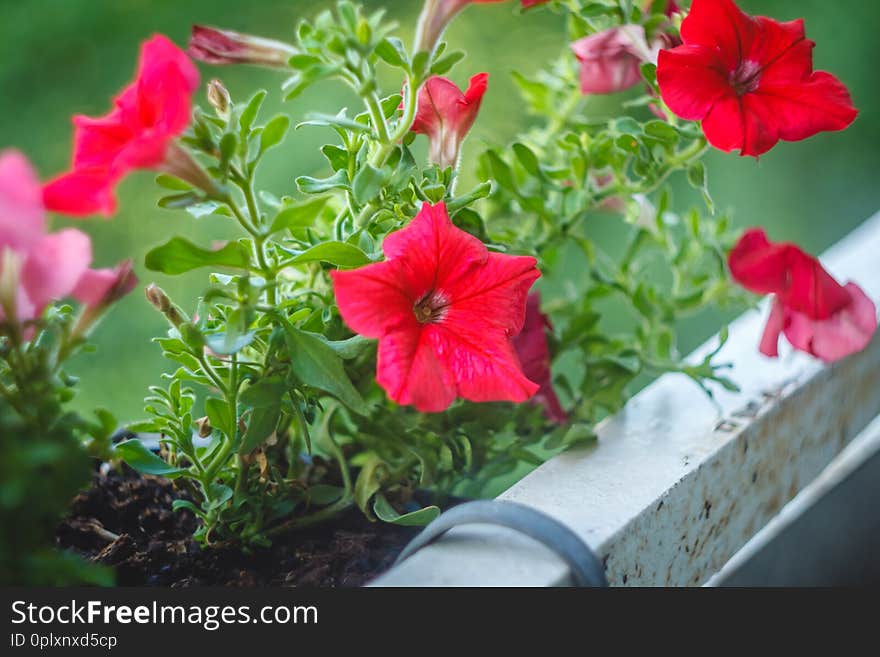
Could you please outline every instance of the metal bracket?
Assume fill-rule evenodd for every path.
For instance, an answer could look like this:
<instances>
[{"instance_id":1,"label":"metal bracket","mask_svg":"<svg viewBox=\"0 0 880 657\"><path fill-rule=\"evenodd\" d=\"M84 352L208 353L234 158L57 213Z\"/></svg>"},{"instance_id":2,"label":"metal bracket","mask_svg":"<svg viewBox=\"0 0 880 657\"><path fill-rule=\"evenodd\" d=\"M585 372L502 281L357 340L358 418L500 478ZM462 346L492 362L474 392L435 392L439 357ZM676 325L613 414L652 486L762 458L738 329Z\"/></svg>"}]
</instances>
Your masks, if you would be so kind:
<instances>
[{"instance_id":1,"label":"metal bracket","mask_svg":"<svg viewBox=\"0 0 880 657\"><path fill-rule=\"evenodd\" d=\"M442 514L432 522L404 548L396 561L396 565L439 538L453 527L469 524L491 524L514 530L528 536L550 549L568 565L574 585L580 587L608 587L603 563L586 543L568 527L551 517L530 507L513 502L496 500L478 500L455 506Z\"/></svg>"}]
</instances>

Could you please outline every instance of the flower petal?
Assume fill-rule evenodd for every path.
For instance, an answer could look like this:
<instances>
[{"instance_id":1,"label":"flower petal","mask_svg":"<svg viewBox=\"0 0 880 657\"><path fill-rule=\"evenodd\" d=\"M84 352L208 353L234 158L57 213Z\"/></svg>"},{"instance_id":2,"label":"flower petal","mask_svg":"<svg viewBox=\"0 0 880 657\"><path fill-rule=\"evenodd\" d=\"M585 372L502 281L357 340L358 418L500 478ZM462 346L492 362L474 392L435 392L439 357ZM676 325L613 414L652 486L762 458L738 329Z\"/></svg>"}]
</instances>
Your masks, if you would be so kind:
<instances>
[{"instance_id":1,"label":"flower petal","mask_svg":"<svg viewBox=\"0 0 880 657\"><path fill-rule=\"evenodd\" d=\"M337 304L341 314L347 325L355 332L370 338L380 338L390 329L414 318L413 305L416 299L399 285L398 263L388 262L380 262L354 270L339 270L331 272Z\"/></svg>"},{"instance_id":2,"label":"flower petal","mask_svg":"<svg viewBox=\"0 0 880 657\"><path fill-rule=\"evenodd\" d=\"M5 247L20 250L26 249L39 240L45 229L45 212L43 206L41 185L34 170L26 158L20 152L12 150L0 151L0 252Z\"/></svg>"},{"instance_id":3,"label":"flower petal","mask_svg":"<svg viewBox=\"0 0 880 657\"><path fill-rule=\"evenodd\" d=\"M657 79L663 101L677 115L687 120L702 120L710 111L714 103L723 96L731 95L732 91L727 74L716 50L701 46L684 45L673 49L660 51L658 60Z\"/></svg>"},{"instance_id":4,"label":"flower petal","mask_svg":"<svg viewBox=\"0 0 880 657\"><path fill-rule=\"evenodd\" d=\"M414 296L415 302L430 291L450 291L462 277L487 260L488 252L485 246L475 237L456 227L449 218L444 203L439 203L433 206L425 202L420 211L408 226L387 236L383 243L383 250L387 259L400 259L400 274L403 289Z\"/></svg>"},{"instance_id":5,"label":"flower petal","mask_svg":"<svg viewBox=\"0 0 880 657\"><path fill-rule=\"evenodd\" d=\"M83 216L99 213L105 216L111 216L116 210L116 200L112 189L117 179L106 169L97 168L78 169L62 175L47 183L43 189L43 202L48 210L75 216Z\"/></svg>"},{"instance_id":6,"label":"flower petal","mask_svg":"<svg viewBox=\"0 0 880 657\"><path fill-rule=\"evenodd\" d=\"M619 92L638 84L641 80L642 53L649 51L644 27L640 25L629 24L605 30L580 39L571 44L572 50L581 63L580 78L581 91L585 94L605 94Z\"/></svg>"},{"instance_id":7,"label":"flower petal","mask_svg":"<svg viewBox=\"0 0 880 657\"><path fill-rule=\"evenodd\" d=\"M415 406L420 412L439 412L445 410L456 398L456 387L452 373L435 351L437 326L433 325L421 326L413 319L385 335L379 342L376 380L386 391L391 399L401 404Z\"/></svg>"},{"instance_id":8,"label":"flower petal","mask_svg":"<svg viewBox=\"0 0 880 657\"><path fill-rule=\"evenodd\" d=\"M87 235L75 229L66 229L55 233L44 236L29 254L22 267L20 282L22 288L38 314L51 301L63 298L71 294L91 262L92 256L91 243Z\"/></svg>"},{"instance_id":9,"label":"flower petal","mask_svg":"<svg viewBox=\"0 0 880 657\"><path fill-rule=\"evenodd\" d=\"M750 50L756 28L754 20L739 9L732 0L694 0L690 10L681 27L681 36L685 44L705 46L718 51L726 70L732 71Z\"/></svg>"},{"instance_id":10,"label":"flower petal","mask_svg":"<svg viewBox=\"0 0 880 657\"><path fill-rule=\"evenodd\" d=\"M541 276L536 267L536 259L529 256L512 256L490 253L486 262L477 275L460 279L453 285L441 287L451 300L447 313L441 324L460 332L466 332L472 327L476 327L488 339L492 336L506 340L518 335L522 329L528 292L534 282Z\"/></svg>"},{"instance_id":11,"label":"flower petal","mask_svg":"<svg viewBox=\"0 0 880 657\"><path fill-rule=\"evenodd\" d=\"M454 379L459 396L474 402L504 401L523 402L532 397L538 390L539 386L525 377L509 340L491 340L476 325L466 329L457 325L454 330L446 323L431 326L427 335L433 347L434 358L450 371Z\"/></svg>"},{"instance_id":12,"label":"flower petal","mask_svg":"<svg viewBox=\"0 0 880 657\"><path fill-rule=\"evenodd\" d=\"M790 312L785 331L785 335L795 348L811 354L826 362L833 362L864 349L872 339L877 326L876 306L855 283L848 283L845 288L850 297L850 303L828 319L815 320L802 313Z\"/></svg>"},{"instance_id":13,"label":"flower petal","mask_svg":"<svg viewBox=\"0 0 880 657\"><path fill-rule=\"evenodd\" d=\"M759 350L761 353L769 357L778 357L778 341L786 323L786 311L778 299L774 298L771 303L771 307L760 343Z\"/></svg>"},{"instance_id":14,"label":"flower petal","mask_svg":"<svg viewBox=\"0 0 880 657\"><path fill-rule=\"evenodd\" d=\"M774 244L769 241L764 230L760 228L753 228L744 232L728 256L728 265L734 279L745 288L757 294L767 294L784 293L788 285L787 260L787 246L783 244Z\"/></svg>"},{"instance_id":15,"label":"flower petal","mask_svg":"<svg viewBox=\"0 0 880 657\"><path fill-rule=\"evenodd\" d=\"M544 407L547 417L560 424L567 422L568 417L561 405L553 387L550 354L547 341L547 334L551 329L549 319L540 311L540 296L538 292L533 292L528 296L525 321L522 330L512 341L525 378L539 385L539 389L532 401Z\"/></svg>"},{"instance_id":16,"label":"flower petal","mask_svg":"<svg viewBox=\"0 0 880 657\"><path fill-rule=\"evenodd\" d=\"M833 75L819 71L803 82L782 84L762 82L757 90L747 96L754 111L759 112L765 123L775 131L780 139L794 141L805 139L823 131L837 131L845 129L854 121L858 113L853 104L847 88Z\"/></svg>"}]
</instances>

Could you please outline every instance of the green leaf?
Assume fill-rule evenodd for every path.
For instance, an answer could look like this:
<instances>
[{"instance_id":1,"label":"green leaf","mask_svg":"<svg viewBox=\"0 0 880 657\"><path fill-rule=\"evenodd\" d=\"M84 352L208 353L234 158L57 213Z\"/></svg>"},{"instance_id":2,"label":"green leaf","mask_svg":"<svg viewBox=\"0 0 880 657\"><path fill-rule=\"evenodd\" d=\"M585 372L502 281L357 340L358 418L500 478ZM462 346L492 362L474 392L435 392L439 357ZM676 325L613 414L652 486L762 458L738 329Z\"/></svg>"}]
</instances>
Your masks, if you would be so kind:
<instances>
[{"instance_id":1,"label":"green leaf","mask_svg":"<svg viewBox=\"0 0 880 657\"><path fill-rule=\"evenodd\" d=\"M448 72L459 62L465 57L465 53L462 51L454 51L436 60L431 68L431 75L435 75L442 76Z\"/></svg>"},{"instance_id":2,"label":"green leaf","mask_svg":"<svg viewBox=\"0 0 880 657\"><path fill-rule=\"evenodd\" d=\"M278 404L270 406L261 406L253 408L249 414L239 450L239 454L247 454L255 449L275 432L281 415L280 399Z\"/></svg>"},{"instance_id":3,"label":"green leaf","mask_svg":"<svg viewBox=\"0 0 880 657\"><path fill-rule=\"evenodd\" d=\"M342 129L357 132L366 132L370 130L370 126L366 124L358 122L343 115L330 115L318 113L314 113L309 115L306 121L297 124L296 129L307 126L327 127L342 128Z\"/></svg>"},{"instance_id":4,"label":"green leaf","mask_svg":"<svg viewBox=\"0 0 880 657\"><path fill-rule=\"evenodd\" d=\"M469 205L477 200L488 197L492 190L492 184L488 181L482 183L476 187L470 192L464 195L456 197L447 202L446 206L449 213L453 213Z\"/></svg>"},{"instance_id":5,"label":"green leaf","mask_svg":"<svg viewBox=\"0 0 880 657\"><path fill-rule=\"evenodd\" d=\"M644 129L645 134L652 136L661 141L669 143L677 143L679 136L673 127L664 121L658 120L653 120L645 124Z\"/></svg>"},{"instance_id":6,"label":"green leaf","mask_svg":"<svg viewBox=\"0 0 880 657\"><path fill-rule=\"evenodd\" d=\"M280 404L283 396L288 391L288 387L280 377L272 377L262 379L251 385L241 392L239 396L239 403L244 406L252 408L263 407L269 407Z\"/></svg>"},{"instance_id":7,"label":"green leaf","mask_svg":"<svg viewBox=\"0 0 880 657\"><path fill-rule=\"evenodd\" d=\"M523 144L519 143L513 143L513 150L518 160L530 175L540 178L544 175L540 168L539 160L532 150Z\"/></svg>"},{"instance_id":8,"label":"green leaf","mask_svg":"<svg viewBox=\"0 0 880 657\"><path fill-rule=\"evenodd\" d=\"M243 333L236 331L228 331L219 333L205 334L204 338L207 345L215 354L222 355L231 355L237 353L251 344L255 338L256 334L253 330Z\"/></svg>"},{"instance_id":9,"label":"green leaf","mask_svg":"<svg viewBox=\"0 0 880 657\"><path fill-rule=\"evenodd\" d=\"M430 523L440 515L440 509L436 506L430 506L408 513L400 514L396 511L382 494L378 494L375 498L373 506L373 510L378 518L384 522L402 526L424 526Z\"/></svg>"},{"instance_id":10,"label":"green leaf","mask_svg":"<svg viewBox=\"0 0 880 657\"><path fill-rule=\"evenodd\" d=\"M249 259L246 250L237 242L231 242L217 250L202 249L186 239L179 237L174 237L166 243L149 251L145 257L145 264L148 269L171 275L181 274L203 266L218 266L244 269L248 267Z\"/></svg>"},{"instance_id":11,"label":"green leaf","mask_svg":"<svg viewBox=\"0 0 880 657\"><path fill-rule=\"evenodd\" d=\"M370 502L374 495L380 490L385 477L388 471L388 465L377 455L370 453L362 465L354 486L353 496L356 504L367 516L371 518Z\"/></svg>"},{"instance_id":12,"label":"green leaf","mask_svg":"<svg viewBox=\"0 0 880 657\"><path fill-rule=\"evenodd\" d=\"M158 207L166 209L182 209L187 208L193 204L200 203L203 199L202 195L195 191L190 191L182 193L169 195L161 197L157 202Z\"/></svg>"},{"instance_id":13,"label":"green leaf","mask_svg":"<svg viewBox=\"0 0 880 657\"><path fill-rule=\"evenodd\" d=\"M177 499L172 502L172 510L175 511L182 509L187 509L197 516L203 519L207 519L207 514L192 502L188 500Z\"/></svg>"},{"instance_id":14,"label":"green leaf","mask_svg":"<svg viewBox=\"0 0 880 657\"><path fill-rule=\"evenodd\" d=\"M316 334L299 330L289 325L286 328L286 338L290 354L292 370L298 379L303 383L331 394L335 396L352 410L360 414L366 414L366 404L345 371L341 357Z\"/></svg>"},{"instance_id":15,"label":"green leaf","mask_svg":"<svg viewBox=\"0 0 880 657\"><path fill-rule=\"evenodd\" d=\"M161 174L156 177L155 182L161 187L173 191L188 191L192 190L192 186L188 183L174 176L166 174Z\"/></svg>"},{"instance_id":16,"label":"green leaf","mask_svg":"<svg viewBox=\"0 0 880 657\"><path fill-rule=\"evenodd\" d=\"M405 69L408 65L408 55L405 47L401 41L395 37L389 37L382 40L375 48L375 53L384 61L392 66Z\"/></svg>"},{"instance_id":17,"label":"green leaf","mask_svg":"<svg viewBox=\"0 0 880 657\"><path fill-rule=\"evenodd\" d=\"M383 184L389 178L388 173L383 170L378 169L367 163L362 166L355 176L352 185L352 190L356 201L362 205L376 197L381 189Z\"/></svg>"},{"instance_id":18,"label":"green leaf","mask_svg":"<svg viewBox=\"0 0 880 657\"><path fill-rule=\"evenodd\" d=\"M271 234L277 232L284 230L290 230L312 226L321 213L330 198L325 196L287 205L278 213L273 221L270 230Z\"/></svg>"},{"instance_id":19,"label":"green leaf","mask_svg":"<svg viewBox=\"0 0 880 657\"><path fill-rule=\"evenodd\" d=\"M333 341L327 340L324 336L320 336L342 359L347 360L354 359L366 350L374 342L360 335L356 335L348 339L340 341Z\"/></svg>"},{"instance_id":20,"label":"green leaf","mask_svg":"<svg viewBox=\"0 0 880 657\"><path fill-rule=\"evenodd\" d=\"M318 484L308 487L308 498L310 503L315 505L322 506L328 505L340 500L345 493L344 487Z\"/></svg>"},{"instance_id":21,"label":"green leaf","mask_svg":"<svg viewBox=\"0 0 880 657\"><path fill-rule=\"evenodd\" d=\"M288 116L282 114L274 117L264 127L260 136L260 154L281 143L286 135L290 125L290 120Z\"/></svg>"},{"instance_id":22,"label":"green leaf","mask_svg":"<svg viewBox=\"0 0 880 657\"><path fill-rule=\"evenodd\" d=\"M707 182L705 166L702 161L696 161L687 169L687 179L691 186L699 190L704 190Z\"/></svg>"},{"instance_id":23,"label":"green leaf","mask_svg":"<svg viewBox=\"0 0 880 657\"><path fill-rule=\"evenodd\" d=\"M328 241L314 246L298 254L285 264L291 265L319 261L324 261L339 267L353 268L368 264L373 261L359 248L352 244L335 241Z\"/></svg>"},{"instance_id":24,"label":"green leaf","mask_svg":"<svg viewBox=\"0 0 880 657\"><path fill-rule=\"evenodd\" d=\"M251 98L240 115L239 124L243 142L245 136L248 135L255 120L262 104L267 94L266 90L259 90Z\"/></svg>"},{"instance_id":25,"label":"green leaf","mask_svg":"<svg viewBox=\"0 0 880 657\"><path fill-rule=\"evenodd\" d=\"M517 192L517 186L512 172L508 164L493 150L487 150L484 155L488 164L492 177L497 181L499 185L513 192Z\"/></svg>"},{"instance_id":26,"label":"green leaf","mask_svg":"<svg viewBox=\"0 0 880 657\"><path fill-rule=\"evenodd\" d=\"M322 179L305 176L296 177L296 183L298 187L303 193L310 194L318 194L336 189L350 189L348 175L346 170L340 170L330 177Z\"/></svg>"},{"instance_id":27,"label":"green leaf","mask_svg":"<svg viewBox=\"0 0 880 657\"><path fill-rule=\"evenodd\" d=\"M114 452L136 471L143 474L173 478L185 474L187 470L171 466L144 446L138 439L131 439L115 445Z\"/></svg>"},{"instance_id":28,"label":"green leaf","mask_svg":"<svg viewBox=\"0 0 880 657\"><path fill-rule=\"evenodd\" d=\"M321 147L322 152L327 159L334 171L345 169L349 163L349 156L348 151L338 146L327 144Z\"/></svg>"},{"instance_id":29,"label":"green leaf","mask_svg":"<svg viewBox=\"0 0 880 657\"><path fill-rule=\"evenodd\" d=\"M232 488L223 484L213 483L208 486L208 492L210 493L211 501L206 506L208 511L212 511L221 507L227 503L232 498L233 494Z\"/></svg>"},{"instance_id":30,"label":"green leaf","mask_svg":"<svg viewBox=\"0 0 880 657\"><path fill-rule=\"evenodd\" d=\"M235 436L235 419L231 411L229 404L224 400L213 397L208 397L205 402L205 410L210 422L211 426L219 430L226 436L231 439Z\"/></svg>"}]
</instances>

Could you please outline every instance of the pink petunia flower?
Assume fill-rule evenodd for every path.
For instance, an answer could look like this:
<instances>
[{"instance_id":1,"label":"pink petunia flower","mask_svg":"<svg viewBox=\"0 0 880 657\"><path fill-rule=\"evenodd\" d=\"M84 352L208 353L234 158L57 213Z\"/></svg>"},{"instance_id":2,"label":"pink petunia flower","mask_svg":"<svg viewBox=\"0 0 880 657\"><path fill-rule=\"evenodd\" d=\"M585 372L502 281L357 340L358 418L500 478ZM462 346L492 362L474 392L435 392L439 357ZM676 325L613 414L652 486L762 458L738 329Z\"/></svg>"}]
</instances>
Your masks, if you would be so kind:
<instances>
[{"instance_id":1,"label":"pink petunia flower","mask_svg":"<svg viewBox=\"0 0 880 657\"><path fill-rule=\"evenodd\" d=\"M770 243L762 229L750 229L741 238L729 255L728 262L733 278L745 288L758 294L774 294L770 314L760 345L760 352L771 357L778 356L778 336L783 333L794 347L827 362L832 362L863 349L871 340L877 325L876 309L872 300L853 282L842 286L825 270L817 259L805 253L794 244Z\"/></svg>"},{"instance_id":2,"label":"pink petunia flower","mask_svg":"<svg viewBox=\"0 0 880 657\"><path fill-rule=\"evenodd\" d=\"M49 302L71 296L90 307L110 302L106 296L118 278L88 269L92 256L91 243L87 235L75 229L67 229L47 234L45 213L42 203L42 187L34 171L23 155L16 151L0 152L0 282L0 321L13 317L19 323L35 319L40 316ZM135 281L129 266L125 286L129 292ZM114 300L126 292L117 288L118 295Z\"/></svg>"},{"instance_id":3,"label":"pink petunia flower","mask_svg":"<svg viewBox=\"0 0 880 657\"><path fill-rule=\"evenodd\" d=\"M641 80L641 65L654 59L656 51L648 44L644 28L640 25L629 24L608 29L575 41L571 45L572 50L580 62L580 83L582 94L607 94L626 90L638 84Z\"/></svg>"},{"instance_id":4,"label":"pink petunia flower","mask_svg":"<svg viewBox=\"0 0 880 657\"><path fill-rule=\"evenodd\" d=\"M437 76L432 77L421 87L417 101L417 112L411 128L411 132L428 135L430 143L430 160L442 167L457 165L461 145L477 117L483 96L487 88L488 73L479 73L471 78L467 89L464 93L449 79Z\"/></svg>"},{"instance_id":5,"label":"pink petunia flower","mask_svg":"<svg viewBox=\"0 0 880 657\"><path fill-rule=\"evenodd\" d=\"M539 292L534 292L529 295L527 300L525 321L522 330L512 341L526 377L539 385L539 389L531 401L543 407L547 417L555 423L562 424L568 422L568 416L561 405L552 384L551 363L546 334L553 329L548 318L540 309L541 298Z\"/></svg>"},{"instance_id":6,"label":"pink petunia flower","mask_svg":"<svg viewBox=\"0 0 880 657\"><path fill-rule=\"evenodd\" d=\"M43 193L45 205L51 210L77 216L98 213L110 216L117 206L113 187L130 171L141 168L158 169L180 176L200 186L206 185L189 157L174 141L190 123L192 96L199 83L198 72L185 53L164 36L157 34L143 44L136 79L120 93L111 112L102 118L75 116L73 122L75 127L74 148L71 170L47 184Z\"/></svg>"},{"instance_id":7,"label":"pink petunia flower","mask_svg":"<svg viewBox=\"0 0 880 657\"><path fill-rule=\"evenodd\" d=\"M377 381L393 400L425 412L442 412L458 397L478 402L501 401L524 402L537 392L540 386L525 377L510 340L523 328L528 290L539 276L535 258L490 253L480 241L451 223L443 203L432 206L427 203L408 226L387 236L383 245L386 261L353 270L332 272L336 300L343 319L354 332L379 340Z\"/></svg>"},{"instance_id":8,"label":"pink petunia flower","mask_svg":"<svg viewBox=\"0 0 880 657\"><path fill-rule=\"evenodd\" d=\"M663 100L673 113L684 119L702 121L703 132L711 145L728 152L739 149L741 155L759 156L772 148L779 140L798 141L824 131L843 130L858 116L846 87L830 73L813 71L812 50L815 44L805 37L803 20L779 22L769 18L747 16L730 0L695 0L681 27L683 45L659 53L657 78Z\"/></svg>"}]
</instances>

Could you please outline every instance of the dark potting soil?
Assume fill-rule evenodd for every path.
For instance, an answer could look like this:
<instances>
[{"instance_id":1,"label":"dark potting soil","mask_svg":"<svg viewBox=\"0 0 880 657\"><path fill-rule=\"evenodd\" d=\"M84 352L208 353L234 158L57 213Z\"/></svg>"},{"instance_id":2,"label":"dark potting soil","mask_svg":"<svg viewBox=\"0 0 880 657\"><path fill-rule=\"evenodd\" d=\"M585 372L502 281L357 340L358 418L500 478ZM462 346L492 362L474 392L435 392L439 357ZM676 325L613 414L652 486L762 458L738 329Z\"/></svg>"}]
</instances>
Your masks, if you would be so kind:
<instances>
[{"instance_id":1,"label":"dark potting soil","mask_svg":"<svg viewBox=\"0 0 880 657\"><path fill-rule=\"evenodd\" d=\"M188 511L171 511L172 502L181 495L167 479L139 475L126 468L122 473L96 474L91 487L78 495L72 502L69 514L57 528L57 541L59 548L72 550L94 561L114 568L118 586L150 585L176 587L201 586L304 586L349 587L360 586L388 569L407 542L418 533L418 529L370 522L355 508L328 523L274 538L272 547L252 549L249 553L236 548L203 548L190 538L197 525L194 516Z\"/></svg>"}]
</instances>

